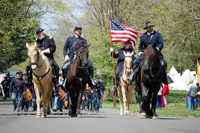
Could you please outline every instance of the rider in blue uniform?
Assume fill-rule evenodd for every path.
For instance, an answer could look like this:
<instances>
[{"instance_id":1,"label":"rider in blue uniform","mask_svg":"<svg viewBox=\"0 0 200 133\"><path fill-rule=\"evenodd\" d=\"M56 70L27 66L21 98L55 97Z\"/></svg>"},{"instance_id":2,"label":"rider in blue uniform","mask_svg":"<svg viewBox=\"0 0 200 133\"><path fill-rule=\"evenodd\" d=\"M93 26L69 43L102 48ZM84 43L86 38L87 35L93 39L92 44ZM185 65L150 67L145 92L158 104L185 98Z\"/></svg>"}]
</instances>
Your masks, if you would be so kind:
<instances>
[{"instance_id":1,"label":"rider in blue uniform","mask_svg":"<svg viewBox=\"0 0 200 133\"><path fill-rule=\"evenodd\" d=\"M125 43L124 42L124 47L118 50L118 52L113 52L113 49L113 48L110 49L111 53L111 57L112 56L112 52L114 56L114 58L118 58L118 60L116 72L116 76L117 80L119 79L120 75L121 71L122 72L124 65L124 58L125 60L124 51L125 53L130 52L128 53L134 52L133 56L132 57L132 64L134 64L134 62L137 57L133 49L130 47L131 43L129 40ZM116 90L117 89L115 85L115 78L114 80L114 84L112 88L112 90Z\"/></svg>"},{"instance_id":2,"label":"rider in blue uniform","mask_svg":"<svg viewBox=\"0 0 200 133\"><path fill-rule=\"evenodd\" d=\"M139 66L140 62L143 58L144 54L143 56L144 48L143 43L150 45L154 45L152 44L156 43L156 47L157 51L159 51L165 68L164 73L165 77L164 75L163 83L168 84L166 76L167 76L166 69L167 71L167 62L164 58L161 52L161 50L162 50L164 46L163 41L163 39L160 33L157 32L152 28L156 25L150 24L152 23L148 21L147 23L146 21L146 25L144 29L148 30L140 37L140 43L138 48L139 52L138 51L139 55L139 56L135 62L133 68L133 72L129 77L128 79L130 80L134 80L134 74L137 72L135 71Z\"/></svg>"},{"instance_id":3,"label":"rider in blue uniform","mask_svg":"<svg viewBox=\"0 0 200 133\"><path fill-rule=\"evenodd\" d=\"M57 89L59 86L58 82L59 80L59 67L55 61L53 55L56 50L56 47L55 42L53 38L48 36L42 32L45 30L41 28L38 28L36 31L37 36L38 34L38 39L36 39L36 43L39 50L40 49L42 52L48 59L49 60L52 67L53 74L52 77L53 80L52 80L55 84ZM24 83L25 85L30 87L31 85L32 87L32 71L30 63L27 67L27 84L26 82Z\"/></svg>"},{"instance_id":4,"label":"rider in blue uniform","mask_svg":"<svg viewBox=\"0 0 200 133\"><path fill-rule=\"evenodd\" d=\"M64 81L63 86L65 88L67 88L67 71L68 73L70 63L74 60L73 59L77 53L78 51L78 44L87 44L87 43L86 39L85 39L81 37L82 31L82 27L78 26L76 26L74 30L75 35L70 37L68 37L66 41L63 49L63 53L65 58L65 61L62 69ZM95 84L92 78L93 78L93 65L89 59L88 60L88 68L90 83L89 81L89 86L91 86L95 85Z\"/></svg>"}]
</instances>

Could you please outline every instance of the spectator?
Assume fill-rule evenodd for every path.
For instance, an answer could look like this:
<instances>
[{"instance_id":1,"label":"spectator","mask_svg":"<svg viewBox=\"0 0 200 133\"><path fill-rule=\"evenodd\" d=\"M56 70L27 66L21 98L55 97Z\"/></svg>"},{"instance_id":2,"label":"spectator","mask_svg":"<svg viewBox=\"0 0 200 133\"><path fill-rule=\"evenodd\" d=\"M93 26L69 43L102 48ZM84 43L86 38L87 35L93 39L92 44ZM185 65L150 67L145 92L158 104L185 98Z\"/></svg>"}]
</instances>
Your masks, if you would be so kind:
<instances>
[{"instance_id":1,"label":"spectator","mask_svg":"<svg viewBox=\"0 0 200 133\"><path fill-rule=\"evenodd\" d=\"M32 94L32 104L33 110L31 111L36 111L37 110L36 97L34 86L33 85L30 89L30 90Z\"/></svg>"},{"instance_id":2,"label":"spectator","mask_svg":"<svg viewBox=\"0 0 200 133\"><path fill-rule=\"evenodd\" d=\"M85 111L89 111L89 109L90 109L91 112L92 110L92 94L91 89L92 88L88 87L88 83L86 86L86 91L85 89L86 96L85 94L86 97L85 98L86 100ZM89 107L90 107L90 108L89 108Z\"/></svg>"},{"instance_id":3,"label":"spectator","mask_svg":"<svg viewBox=\"0 0 200 133\"><path fill-rule=\"evenodd\" d=\"M100 91L103 86L104 88L102 81L100 81L100 75L98 74L95 75L96 80L96 84L93 89L93 94L92 95L93 99L92 104L93 104L93 108L95 109L97 113L99 112L100 104L101 92Z\"/></svg>"},{"instance_id":4,"label":"spectator","mask_svg":"<svg viewBox=\"0 0 200 133\"><path fill-rule=\"evenodd\" d=\"M195 85L193 84L193 80L189 80L189 86L188 84L187 89L188 103L188 109L189 111L192 110L192 106L193 106L193 110L196 110L195 105L195 101L194 103L195 96L197 89Z\"/></svg>"},{"instance_id":5,"label":"spectator","mask_svg":"<svg viewBox=\"0 0 200 133\"><path fill-rule=\"evenodd\" d=\"M24 110L24 112L27 112L29 107L29 101L27 102L23 97L22 104L22 109L21 110L25 109ZM23 79L26 80L27 78L27 72L24 72L23 75ZM27 91L27 87L25 90Z\"/></svg>"},{"instance_id":6,"label":"spectator","mask_svg":"<svg viewBox=\"0 0 200 133\"><path fill-rule=\"evenodd\" d=\"M158 90L157 99L156 108L163 107L161 106L162 104L161 98L163 89L161 85L159 92Z\"/></svg>"},{"instance_id":7,"label":"spectator","mask_svg":"<svg viewBox=\"0 0 200 133\"><path fill-rule=\"evenodd\" d=\"M17 110L19 113L20 111L20 110L23 98L23 93L26 89L24 85L22 85L22 82L25 81L21 78L19 77L21 76L19 72L17 72L16 75L16 77L12 79L11 84L10 82L10 87L9 91L11 95L12 93L11 99L12 97L14 107L13 111L15 111L17 107ZM16 105L16 100L18 100L18 102Z\"/></svg>"},{"instance_id":8,"label":"spectator","mask_svg":"<svg viewBox=\"0 0 200 133\"><path fill-rule=\"evenodd\" d=\"M6 97L9 97L9 83L6 79L6 77L3 78L5 79L1 82L3 89L2 91L4 91L3 100L6 100Z\"/></svg>"},{"instance_id":9,"label":"spectator","mask_svg":"<svg viewBox=\"0 0 200 133\"><path fill-rule=\"evenodd\" d=\"M55 89L53 89L52 94L53 110L55 112L58 110L60 110L60 112L64 111L61 109L63 109L63 105L64 103L62 99L60 102L58 95L58 93L55 94Z\"/></svg>"},{"instance_id":10,"label":"spectator","mask_svg":"<svg viewBox=\"0 0 200 133\"><path fill-rule=\"evenodd\" d=\"M167 108L167 98L169 94L169 89L168 85L164 84L162 95L163 95L164 99L165 108Z\"/></svg>"},{"instance_id":11,"label":"spectator","mask_svg":"<svg viewBox=\"0 0 200 133\"><path fill-rule=\"evenodd\" d=\"M200 101L197 97L196 99L195 104L195 110L199 104L200 107ZM197 89L197 93L200 92L200 88L199 83L196 83Z\"/></svg>"}]
</instances>

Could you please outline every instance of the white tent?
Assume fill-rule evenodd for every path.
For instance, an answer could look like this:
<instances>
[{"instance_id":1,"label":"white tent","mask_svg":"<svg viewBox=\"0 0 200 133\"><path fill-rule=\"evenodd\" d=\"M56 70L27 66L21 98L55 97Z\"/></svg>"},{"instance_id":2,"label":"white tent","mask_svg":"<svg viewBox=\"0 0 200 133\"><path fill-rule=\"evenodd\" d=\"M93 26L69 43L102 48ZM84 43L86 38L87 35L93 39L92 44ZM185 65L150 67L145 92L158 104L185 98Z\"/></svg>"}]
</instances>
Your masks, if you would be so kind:
<instances>
[{"instance_id":1,"label":"white tent","mask_svg":"<svg viewBox=\"0 0 200 133\"><path fill-rule=\"evenodd\" d=\"M191 71L187 69L187 70L186 69L184 73L180 76L180 74L177 72L177 74L175 74L176 72L174 70L177 70L175 68L172 69L171 67L172 70L173 70L172 72L174 72L173 74L171 73L171 74L169 73L169 75L173 79L174 83L171 84L169 84L169 89L171 89L171 90L187 90L187 85L188 85L189 81L191 79L193 80L193 83L196 83L196 78L193 75L197 73L195 71ZM175 75L173 75L174 73ZM174 69L174 70L173 69Z\"/></svg>"}]
</instances>

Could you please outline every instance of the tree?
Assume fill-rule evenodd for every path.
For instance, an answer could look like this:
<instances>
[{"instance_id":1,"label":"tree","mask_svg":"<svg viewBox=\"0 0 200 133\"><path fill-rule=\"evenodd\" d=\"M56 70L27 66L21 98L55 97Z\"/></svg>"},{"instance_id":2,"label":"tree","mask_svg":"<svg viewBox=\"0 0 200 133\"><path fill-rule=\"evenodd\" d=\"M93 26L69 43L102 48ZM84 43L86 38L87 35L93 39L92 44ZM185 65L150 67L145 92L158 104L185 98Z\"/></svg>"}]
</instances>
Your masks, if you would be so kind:
<instances>
[{"instance_id":1,"label":"tree","mask_svg":"<svg viewBox=\"0 0 200 133\"><path fill-rule=\"evenodd\" d=\"M39 25L39 24L35 16L36 16L37 12L33 12L31 9L32 5L34 4L33 0L32 1L28 0L2 0L0 4L0 13L1 11L0 18L0 38L1 36L0 43L0 50L1 48L0 57L0 72L2 72L12 65L17 64L24 61L27 57L27 55L25 45L26 42L30 43L34 41L35 40L34 33L35 28Z\"/></svg>"}]
</instances>

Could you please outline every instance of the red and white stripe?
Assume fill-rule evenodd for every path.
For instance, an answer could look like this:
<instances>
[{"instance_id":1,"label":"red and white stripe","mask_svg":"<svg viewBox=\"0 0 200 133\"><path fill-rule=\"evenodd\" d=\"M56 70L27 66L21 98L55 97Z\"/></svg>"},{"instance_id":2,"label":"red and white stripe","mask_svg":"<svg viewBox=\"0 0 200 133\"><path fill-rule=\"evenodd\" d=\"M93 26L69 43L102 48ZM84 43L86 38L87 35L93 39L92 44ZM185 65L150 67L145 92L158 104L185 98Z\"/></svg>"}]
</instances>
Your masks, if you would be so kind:
<instances>
[{"instance_id":1,"label":"red and white stripe","mask_svg":"<svg viewBox=\"0 0 200 133\"><path fill-rule=\"evenodd\" d=\"M135 49L135 47L137 40L137 35L140 34L142 33L140 33L136 30L129 27L127 27L128 26L122 24L122 26L126 27L126 29L127 30L120 30L122 31L118 30L111 30L111 38L112 40L110 41L115 42L125 43L129 40L132 44L131 45L132 49Z\"/></svg>"}]
</instances>

